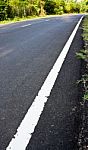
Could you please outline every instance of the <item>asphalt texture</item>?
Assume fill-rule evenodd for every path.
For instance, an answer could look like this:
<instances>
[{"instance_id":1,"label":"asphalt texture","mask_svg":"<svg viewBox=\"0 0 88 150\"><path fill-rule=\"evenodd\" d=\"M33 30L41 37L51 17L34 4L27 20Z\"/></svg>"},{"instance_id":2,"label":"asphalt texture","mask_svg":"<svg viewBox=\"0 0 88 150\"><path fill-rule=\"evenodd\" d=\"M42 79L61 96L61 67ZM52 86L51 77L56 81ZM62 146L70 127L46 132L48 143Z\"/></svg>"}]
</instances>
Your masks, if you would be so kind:
<instances>
[{"instance_id":1,"label":"asphalt texture","mask_svg":"<svg viewBox=\"0 0 88 150\"><path fill-rule=\"evenodd\" d=\"M46 18L37 20L18 23L0 27L0 150L4 150L8 145L14 134L15 134L18 127L25 115L28 109L31 105L34 99L42 85L52 67L60 53L73 30L81 16L82 15L73 15L71 16L57 17L45 19ZM81 45L82 39L80 39L80 31L79 31L74 41L70 51L64 64L54 87L52 91L41 118L29 145L28 144L27 150L49 150L53 150L52 149L56 150L60 149L61 150L74 150L74 143L72 139L74 139L75 121L75 112L76 108L75 107L78 100L78 89L76 84L76 80L80 78L80 61L77 60L75 56L75 52L81 49ZM32 24L24 27L23 26L27 24Z\"/></svg>"},{"instance_id":2,"label":"asphalt texture","mask_svg":"<svg viewBox=\"0 0 88 150\"><path fill-rule=\"evenodd\" d=\"M45 106L45 108L42 115L41 114L40 120L36 128L29 145L27 146L26 150L78 150L78 147L77 142L79 134L80 128L81 119L80 103L80 87L77 83L77 81L81 79L81 61L77 59L76 54L76 52L80 52L78 51L83 48L83 44L81 35L82 33L82 31L80 27L79 29L72 45L65 61L63 65L59 75L53 88L50 96L48 101Z\"/></svg>"}]
</instances>

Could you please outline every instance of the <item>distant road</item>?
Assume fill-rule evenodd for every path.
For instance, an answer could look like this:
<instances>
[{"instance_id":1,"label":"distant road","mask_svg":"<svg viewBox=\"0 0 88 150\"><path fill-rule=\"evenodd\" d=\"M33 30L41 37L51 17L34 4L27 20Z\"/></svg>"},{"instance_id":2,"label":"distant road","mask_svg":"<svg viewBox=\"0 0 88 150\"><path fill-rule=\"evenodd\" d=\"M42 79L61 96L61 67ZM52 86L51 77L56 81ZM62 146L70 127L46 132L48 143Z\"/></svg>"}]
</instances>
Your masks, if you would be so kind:
<instances>
[{"instance_id":1,"label":"distant road","mask_svg":"<svg viewBox=\"0 0 88 150\"><path fill-rule=\"evenodd\" d=\"M17 129L24 117L27 111L30 107L33 102L34 99L40 89L51 69L62 50L65 44L82 15L73 15L71 16L53 17L49 18L39 19L11 24L0 27L0 150L5 150L11 140L16 132ZM45 149L37 147L31 149L33 150L48 150L48 149L47 145ZM49 148L49 150L59 150L57 147L57 149ZM71 150L69 149L63 149L66 150ZM58 92L57 90L56 93ZM19 150L21 149L16 149Z\"/></svg>"}]
</instances>

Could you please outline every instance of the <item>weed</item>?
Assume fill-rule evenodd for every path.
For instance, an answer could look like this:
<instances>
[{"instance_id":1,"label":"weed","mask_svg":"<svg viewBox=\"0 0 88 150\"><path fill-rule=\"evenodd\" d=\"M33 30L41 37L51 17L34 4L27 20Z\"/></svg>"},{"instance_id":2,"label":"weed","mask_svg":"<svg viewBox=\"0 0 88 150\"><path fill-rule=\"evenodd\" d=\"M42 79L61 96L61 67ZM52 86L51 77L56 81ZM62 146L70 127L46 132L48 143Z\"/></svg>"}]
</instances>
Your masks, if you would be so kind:
<instances>
[{"instance_id":1,"label":"weed","mask_svg":"<svg viewBox=\"0 0 88 150\"><path fill-rule=\"evenodd\" d=\"M84 60L86 64L85 73L86 74L82 75L82 79L76 83L80 83L80 81L83 85L84 89L84 94L83 98L84 102L86 100L88 100L88 16L86 16L83 22L82 29L83 27L83 34L82 35L84 42L85 45L83 50L82 51L81 49L79 53L76 53L77 58L80 59Z\"/></svg>"}]
</instances>

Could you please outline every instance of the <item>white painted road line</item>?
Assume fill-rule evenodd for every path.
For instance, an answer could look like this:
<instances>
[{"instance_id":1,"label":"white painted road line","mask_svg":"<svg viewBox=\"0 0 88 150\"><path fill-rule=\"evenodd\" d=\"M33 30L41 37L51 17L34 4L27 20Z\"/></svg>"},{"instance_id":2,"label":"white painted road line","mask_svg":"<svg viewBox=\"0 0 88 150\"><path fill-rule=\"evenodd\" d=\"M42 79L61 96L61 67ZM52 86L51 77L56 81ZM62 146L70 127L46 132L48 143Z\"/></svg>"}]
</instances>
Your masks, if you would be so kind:
<instances>
[{"instance_id":1,"label":"white painted road line","mask_svg":"<svg viewBox=\"0 0 88 150\"><path fill-rule=\"evenodd\" d=\"M46 79L40 90L38 94L39 95L35 97L34 101L28 111L19 127L18 126L17 132L13 139L11 141L9 145L6 149L7 150L25 150L32 136L32 132L33 133L36 126L43 111L45 104L47 101L56 80L61 68L64 61L71 45L74 38L81 22L83 18L82 16L75 28L67 42L58 58L55 63L49 74Z\"/></svg>"},{"instance_id":2,"label":"white painted road line","mask_svg":"<svg viewBox=\"0 0 88 150\"><path fill-rule=\"evenodd\" d=\"M31 25L32 24L29 24L21 26L23 28Z\"/></svg>"},{"instance_id":3,"label":"white painted road line","mask_svg":"<svg viewBox=\"0 0 88 150\"><path fill-rule=\"evenodd\" d=\"M14 51L12 48L11 50L7 50L2 53L0 53L0 58L4 57L5 56Z\"/></svg>"},{"instance_id":4,"label":"white painted road line","mask_svg":"<svg viewBox=\"0 0 88 150\"><path fill-rule=\"evenodd\" d=\"M44 21L46 21L47 22L51 20L48 19Z\"/></svg>"}]
</instances>

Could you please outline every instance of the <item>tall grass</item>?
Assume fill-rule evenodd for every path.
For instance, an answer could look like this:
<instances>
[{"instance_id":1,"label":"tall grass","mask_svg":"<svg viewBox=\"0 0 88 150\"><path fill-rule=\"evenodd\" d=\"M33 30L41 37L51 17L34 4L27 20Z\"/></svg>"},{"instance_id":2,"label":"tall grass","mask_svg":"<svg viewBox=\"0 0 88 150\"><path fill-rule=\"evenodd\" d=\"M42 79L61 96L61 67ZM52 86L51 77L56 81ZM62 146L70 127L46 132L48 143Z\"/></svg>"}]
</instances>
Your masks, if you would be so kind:
<instances>
[{"instance_id":1,"label":"tall grass","mask_svg":"<svg viewBox=\"0 0 88 150\"><path fill-rule=\"evenodd\" d=\"M85 73L86 74L82 75L82 78L80 82L82 82L84 87L84 98L83 96L84 101L87 100L88 100L88 16L86 16L83 22L83 26L82 24L83 30L83 34L82 34L84 42L84 48L82 51L81 49L79 53L76 53L77 57L80 59L84 60L86 64Z\"/></svg>"}]
</instances>

